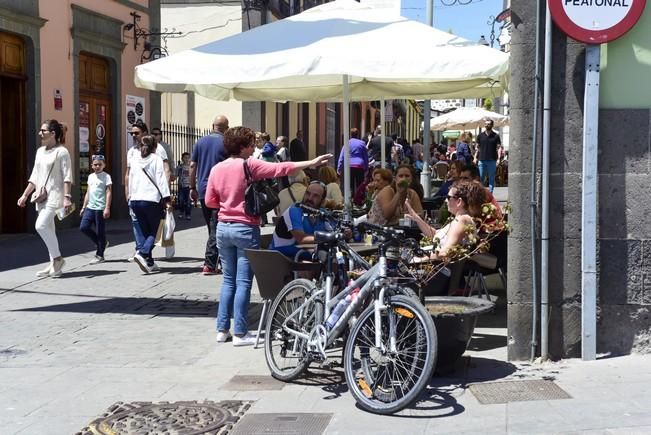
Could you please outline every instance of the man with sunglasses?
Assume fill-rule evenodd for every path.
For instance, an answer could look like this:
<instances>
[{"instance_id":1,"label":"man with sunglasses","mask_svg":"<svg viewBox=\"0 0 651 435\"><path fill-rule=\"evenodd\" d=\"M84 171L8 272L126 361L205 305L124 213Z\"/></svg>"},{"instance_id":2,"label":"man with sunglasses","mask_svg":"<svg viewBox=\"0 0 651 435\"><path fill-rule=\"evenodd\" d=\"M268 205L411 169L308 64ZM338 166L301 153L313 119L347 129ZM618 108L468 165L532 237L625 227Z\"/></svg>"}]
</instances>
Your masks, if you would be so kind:
<instances>
[{"instance_id":1,"label":"man with sunglasses","mask_svg":"<svg viewBox=\"0 0 651 435\"><path fill-rule=\"evenodd\" d=\"M166 171L166 175L169 182L173 182L176 178L176 161L174 157L173 150L169 144L162 140L162 130L159 127L153 128L151 132L158 144L158 148L162 148L168 158L163 161L167 162Z\"/></svg>"},{"instance_id":2,"label":"man with sunglasses","mask_svg":"<svg viewBox=\"0 0 651 435\"><path fill-rule=\"evenodd\" d=\"M304 216L303 210L295 204L288 208L281 216L275 228L269 249L276 250L293 259L299 251L298 244L314 243L314 236L315 231L330 231L333 227L330 222L325 220L319 216ZM321 208L325 201L327 189L325 184L319 181L312 181L308 186L302 199L302 204L317 209Z\"/></svg>"}]
</instances>

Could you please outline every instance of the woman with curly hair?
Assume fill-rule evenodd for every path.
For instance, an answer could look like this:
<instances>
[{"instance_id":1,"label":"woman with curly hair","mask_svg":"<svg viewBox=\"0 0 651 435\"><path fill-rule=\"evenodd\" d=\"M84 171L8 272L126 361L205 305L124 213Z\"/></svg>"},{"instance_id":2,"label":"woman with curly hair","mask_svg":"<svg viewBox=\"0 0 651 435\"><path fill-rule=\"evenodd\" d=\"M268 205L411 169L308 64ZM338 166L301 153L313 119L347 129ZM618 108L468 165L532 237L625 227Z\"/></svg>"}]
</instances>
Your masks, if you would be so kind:
<instances>
[{"instance_id":1,"label":"woman with curly hair","mask_svg":"<svg viewBox=\"0 0 651 435\"><path fill-rule=\"evenodd\" d=\"M409 217L415 221L425 236L434 239L435 249L427 260L447 262L454 259L456 248L460 246L471 246L476 242L477 230L475 219L480 217L482 205L487 202L486 190L480 183L462 180L453 184L448 193L447 199L448 209L453 216L452 220L439 230L432 227L419 216L408 201L406 205ZM450 273L449 269L443 267L440 274L433 279L425 289L426 296L443 294L447 291Z\"/></svg>"},{"instance_id":2,"label":"woman with curly hair","mask_svg":"<svg viewBox=\"0 0 651 435\"><path fill-rule=\"evenodd\" d=\"M260 217L248 215L245 211L245 193L247 182L244 166L246 162L253 181L298 174L301 169L318 167L326 163L333 155L327 154L309 161L276 163L250 158L255 148L255 134L251 129L239 126L228 129L224 135L224 146L230 157L212 167L208 180L205 201L208 206L219 210L217 230L217 244L222 262L223 276L217 320L217 342L225 342L231 335L230 331L231 315L234 319L233 346L254 345L255 337L248 333L247 321L252 279L252 273L244 251L248 248L260 248Z\"/></svg>"}]
</instances>

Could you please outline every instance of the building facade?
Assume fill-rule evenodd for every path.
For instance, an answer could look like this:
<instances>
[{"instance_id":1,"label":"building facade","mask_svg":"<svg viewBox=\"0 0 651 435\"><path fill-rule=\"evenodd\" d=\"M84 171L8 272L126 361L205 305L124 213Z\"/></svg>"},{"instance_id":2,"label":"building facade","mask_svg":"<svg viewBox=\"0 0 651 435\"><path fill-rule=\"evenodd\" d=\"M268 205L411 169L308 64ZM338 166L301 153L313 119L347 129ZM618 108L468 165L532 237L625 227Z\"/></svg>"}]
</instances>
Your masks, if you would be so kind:
<instances>
[{"instance_id":1,"label":"building facade","mask_svg":"<svg viewBox=\"0 0 651 435\"><path fill-rule=\"evenodd\" d=\"M651 89L643 79L651 75L651 52L646 48L651 37L651 5L647 4L642 17L633 29L621 38L602 46L598 143L598 263L597 352L612 355L651 351L651 219L647 205L651 197ZM549 325L540 325L549 329L549 353L552 358L578 357L581 349L581 201L583 112L585 74L585 45L566 36L554 25L552 39L551 108L550 211ZM538 181L540 166L532 175L534 92L535 87L536 1L512 0L511 81L510 89L511 147L509 163L509 192L514 212L508 217L513 229L509 242L508 303L509 359L529 358L532 339L533 312L539 308L533 304L532 283L539 278L532 275L531 232L540 235L540 227L531 228L530 215L532 196L529 188L533 174ZM540 2L542 20L545 16L545 2ZM540 205L540 196L533 198Z\"/></svg>"},{"instance_id":2,"label":"building facade","mask_svg":"<svg viewBox=\"0 0 651 435\"><path fill-rule=\"evenodd\" d=\"M55 0L0 0L0 115L0 195L2 206L0 213L0 233L31 231L35 216L33 208L17 209L16 202L26 185L39 143L37 131L44 119L57 119L67 126L65 145L71 155L73 167L73 200L80 206L85 190L85 182L90 170L90 155L98 153L106 155L107 169L115 183L115 205L123 201L122 179L126 166L126 151L129 144L126 132L132 119L141 118L149 123L151 114L160 112L155 98L150 98L149 92L136 88L133 83L133 70L143 59L145 47L143 38L135 45L133 24L137 22L137 28L155 27L159 9L158 1L138 0ZM75 224L75 218L68 218L65 223Z\"/></svg>"}]
</instances>

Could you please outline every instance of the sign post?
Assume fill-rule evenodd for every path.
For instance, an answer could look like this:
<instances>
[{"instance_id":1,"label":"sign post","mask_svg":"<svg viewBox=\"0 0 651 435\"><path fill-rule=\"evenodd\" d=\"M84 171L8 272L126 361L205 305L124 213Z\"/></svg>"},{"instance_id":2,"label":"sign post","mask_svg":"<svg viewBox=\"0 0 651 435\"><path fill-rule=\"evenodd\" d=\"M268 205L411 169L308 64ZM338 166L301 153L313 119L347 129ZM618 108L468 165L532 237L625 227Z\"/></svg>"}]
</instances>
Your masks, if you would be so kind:
<instances>
[{"instance_id":1,"label":"sign post","mask_svg":"<svg viewBox=\"0 0 651 435\"><path fill-rule=\"evenodd\" d=\"M598 154L599 77L600 65L600 44L611 41L623 35L635 25L645 8L646 0L548 0L549 8L554 21L563 32L574 39L587 43L585 59L586 72L584 98L583 141L582 208L581 265L582 271L582 360L596 360L596 311L597 289L597 266L596 255L598 207L598 172L597 168Z\"/></svg>"}]
</instances>

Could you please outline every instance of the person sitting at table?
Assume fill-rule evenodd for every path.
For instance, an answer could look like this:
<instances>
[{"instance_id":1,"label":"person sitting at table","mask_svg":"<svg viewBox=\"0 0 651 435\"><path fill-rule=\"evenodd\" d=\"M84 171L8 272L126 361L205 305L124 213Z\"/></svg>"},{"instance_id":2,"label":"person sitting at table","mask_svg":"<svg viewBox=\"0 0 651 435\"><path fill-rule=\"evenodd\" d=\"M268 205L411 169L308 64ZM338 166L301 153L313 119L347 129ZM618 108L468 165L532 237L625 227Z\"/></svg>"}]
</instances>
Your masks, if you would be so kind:
<instances>
[{"instance_id":1,"label":"person sitting at table","mask_svg":"<svg viewBox=\"0 0 651 435\"><path fill-rule=\"evenodd\" d=\"M459 180L467 180L476 182L480 184L480 175L479 170L477 166L471 163L465 166L461 171L459 176ZM496 215L496 219L502 219L503 215L499 204L492 192L486 186L485 188L487 197L485 202L489 202L495 207Z\"/></svg>"},{"instance_id":2,"label":"person sitting at table","mask_svg":"<svg viewBox=\"0 0 651 435\"><path fill-rule=\"evenodd\" d=\"M319 216L305 216L303 210L295 204L289 207L282 215L276 225L271 243L269 247L270 250L276 250L293 259L300 250L296 245L315 243L314 234L317 231L331 231L333 227L330 222ZM312 181L308 186L302 199L302 204L317 209L321 208L325 202L326 194L326 185L319 181Z\"/></svg>"},{"instance_id":3,"label":"person sitting at table","mask_svg":"<svg viewBox=\"0 0 651 435\"><path fill-rule=\"evenodd\" d=\"M457 181L461 172L465 165L463 161L459 160L454 160L449 163L449 167L448 171L447 180L440 186L438 190L433 196L433 198L440 198L444 199L447 197L449 190L453 183Z\"/></svg>"},{"instance_id":4,"label":"person sitting at table","mask_svg":"<svg viewBox=\"0 0 651 435\"><path fill-rule=\"evenodd\" d=\"M476 238L476 225L474 218L480 217L482 204L486 203L487 198L486 190L482 184L471 181L461 180L453 184L447 195L448 209L455 218L442 228L437 230L424 221L408 200L405 205L408 216L415 221L425 236L435 239L435 249L429 257L420 261L430 261L449 262L457 259L452 256L453 248L459 245L464 246L471 246ZM425 296L438 296L446 293L449 285L450 270L444 267L428 284L424 290ZM468 232L467 228L474 228L475 231Z\"/></svg>"},{"instance_id":5,"label":"person sitting at table","mask_svg":"<svg viewBox=\"0 0 651 435\"><path fill-rule=\"evenodd\" d=\"M405 203L408 198L412 208L417 213L422 215L423 209L418 194L410 186L413 180L413 174L411 165L401 165L397 168L395 177L392 184L385 187L379 192L374 200L367 217L368 222L377 225L397 225L399 221L405 214Z\"/></svg>"},{"instance_id":6,"label":"person sitting at table","mask_svg":"<svg viewBox=\"0 0 651 435\"><path fill-rule=\"evenodd\" d=\"M281 190L278 195L279 199L279 204L277 207L276 216L280 217L290 206L302 200L309 182L309 178L302 169L295 177L289 177L290 185L286 188Z\"/></svg>"},{"instance_id":7,"label":"person sitting at table","mask_svg":"<svg viewBox=\"0 0 651 435\"><path fill-rule=\"evenodd\" d=\"M334 168L329 166L322 166L318 172L318 180L324 183L327 188L325 203L325 207L331 209L339 209L343 207L343 197L341 189L338 183L338 175Z\"/></svg>"}]
</instances>

